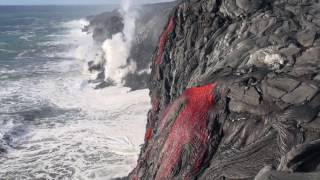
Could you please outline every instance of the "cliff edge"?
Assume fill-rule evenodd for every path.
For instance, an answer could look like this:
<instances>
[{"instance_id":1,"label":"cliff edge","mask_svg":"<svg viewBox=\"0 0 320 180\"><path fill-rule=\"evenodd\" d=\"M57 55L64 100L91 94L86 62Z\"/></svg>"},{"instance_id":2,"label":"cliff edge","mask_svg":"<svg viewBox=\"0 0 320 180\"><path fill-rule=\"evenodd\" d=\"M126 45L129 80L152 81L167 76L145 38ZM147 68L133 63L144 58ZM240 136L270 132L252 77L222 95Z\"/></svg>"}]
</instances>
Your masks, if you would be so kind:
<instances>
[{"instance_id":1,"label":"cliff edge","mask_svg":"<svg viewBox=\"0 0 320 180\"><path fill-rule=\"evenodd\" d=\"M160 180L164 179L253 180L319 180L320 176L320 95L319 91L320 83L320 5L319 0L183 0L172 10L166 26L160 37L158 47L153 56L151 79L149 84L152 107L148 115L148 121L145 138L145 143L142 148L137 167L130 173L129 179Z\"/></svg>"}]
</instances>

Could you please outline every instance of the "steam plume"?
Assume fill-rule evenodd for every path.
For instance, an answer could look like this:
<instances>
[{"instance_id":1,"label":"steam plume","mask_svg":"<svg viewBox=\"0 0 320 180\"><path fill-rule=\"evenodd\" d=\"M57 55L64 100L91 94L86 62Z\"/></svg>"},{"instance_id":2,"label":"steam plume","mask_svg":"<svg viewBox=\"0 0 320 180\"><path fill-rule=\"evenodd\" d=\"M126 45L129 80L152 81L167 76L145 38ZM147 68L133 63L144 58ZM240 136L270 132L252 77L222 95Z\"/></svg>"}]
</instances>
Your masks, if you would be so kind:
<instances>
[{"instance_id":1,"label":"steam plume","mask_svg":"<svg viewBox=\"0 0 320 180\"><path fill-rule=\"evenodd\" d=\"M123 18L124 27L123 32L118 33L113 35L111 39L107 39L103 44L102 48L105 54L105 58L106 62L105 67L105 76L106 80L110 80L119 85L123 85L123 78L129 73L134 73L137 67L135 61L134 63L131 59L128 63L128 58L129 58L132 45L135 35L135 24L137 13L133 10L132 5L132 0L121 0L121 14Z\"/></svg>"}]
</instances>

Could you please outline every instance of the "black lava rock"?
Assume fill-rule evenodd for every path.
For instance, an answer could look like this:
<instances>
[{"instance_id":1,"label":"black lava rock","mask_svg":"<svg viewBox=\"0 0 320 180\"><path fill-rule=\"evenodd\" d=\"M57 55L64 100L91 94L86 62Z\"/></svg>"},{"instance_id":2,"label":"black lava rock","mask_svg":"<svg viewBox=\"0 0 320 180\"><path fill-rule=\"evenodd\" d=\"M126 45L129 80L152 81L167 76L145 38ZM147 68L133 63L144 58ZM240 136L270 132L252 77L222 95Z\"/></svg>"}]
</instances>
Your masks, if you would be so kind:
<instances>
[{"instance_id":1,"label":"black lava rock","mask_svg":"<svg viewBox=\"0 0 320 180\"><path fill-rule=\"evenodd\" d=\"M161 179L256 180L303 180L320 180L320 162L319 158L320 134L319 102L320 38L319 34L320 26L320 4L318 0L258 0L254 1L244 0L183 0L172 10L167 24L159 40L158 48L153 57L151 79L149 85L152 102L152 108L149 113L145 143L142 148L137 167L130 174L128 179ZM210 105L208 109L200 108L196 104L206 103ZM190 102L196 103L190 106Z\"/></svg>"}]
</instances>

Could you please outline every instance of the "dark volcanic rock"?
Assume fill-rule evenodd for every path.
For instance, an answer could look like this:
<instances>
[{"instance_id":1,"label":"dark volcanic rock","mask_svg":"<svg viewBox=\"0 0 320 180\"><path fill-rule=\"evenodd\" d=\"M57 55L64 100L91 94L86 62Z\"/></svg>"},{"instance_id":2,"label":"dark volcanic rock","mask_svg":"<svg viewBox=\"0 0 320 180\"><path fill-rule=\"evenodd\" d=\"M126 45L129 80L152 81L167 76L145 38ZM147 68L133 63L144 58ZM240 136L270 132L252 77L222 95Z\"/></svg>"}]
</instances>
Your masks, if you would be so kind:
<instances>
[{"instance_id":1,"label":"dark volcanic rock","mask_svg":"<svg viewBox=\"0 0 320 180\"><path fill-rule=\"evenodd\" d=\"M94 40L100 42L104 42L107 38L111 38L113 34L115 34L122 31L124 27L123 20L120 15L119 11L116 10L111 12L106 12L93 17L90 17L90 22L89 26L86 27L86 31L92 31L92 35Z\"/></svg>"},{"instance_id":2,"label":"dark volcanic rock","mask_svg":"<svg viewBox=\"0 0 320 180\"><path fill-rule=\"evenodd\" d=\"M320 179L319 141L320 137L319 109L320 105L319 80L320 56L320 35L320 4L318 0L258 0L254 1L244 0L183 0L173 9L159 41L157 49L153 57L150 87L153 108L149 111L145 143L142 148L137 167L130 174L128 179L153 179L160 180L164 179L253 180L285 180Z\"/></svg>"},{"instance_id":3,"label":"dark volcanic rock","mask_svg":"<svg viewBox=\"0 0 320 180\"><path fill-rule=\"evenodd\" d=\"M129 59L132 59L137 65L137 71L128 75L125 79L125 86L131 87L133 89L140 89L147 88L148 81L150 77L146 71L150 69L152 55L157 46L159 37L166 23L167 18L172 9L176 4L176 2L169 2L165 3L162 3L146 5L139 7L134 7L137 14L135 33L135 37L132 46ZM110 39L113 35L123 31L124 26L122 17L118 10L115 10L111 12L106 12L93 17L89 17L90 24L83 30L91 33L93 38L100 47L102 44L106 39ZM104 73L105 62L102 61L95 65L93 61L90 61L88 65L89 67L89 71L98 71L100 74ZM100 83L106 85L105 81ZM101 88L104 85L97 85ZM96 79L98 80L103 81L103 79ZM103 59L102 55L99 59Z\"/></svg>"}]
</instances>

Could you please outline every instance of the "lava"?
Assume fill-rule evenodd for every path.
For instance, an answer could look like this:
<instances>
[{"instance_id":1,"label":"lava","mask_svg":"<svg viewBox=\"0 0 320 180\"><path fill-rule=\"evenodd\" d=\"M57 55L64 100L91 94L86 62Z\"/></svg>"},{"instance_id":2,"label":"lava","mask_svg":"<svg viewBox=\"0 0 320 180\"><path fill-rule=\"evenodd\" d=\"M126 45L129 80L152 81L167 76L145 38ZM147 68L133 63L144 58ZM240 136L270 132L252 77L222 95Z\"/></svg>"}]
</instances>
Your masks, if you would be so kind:
<instances>
[{"instance_id":1,"label":"lava","mask_svg":"<svg viewBox=\"0 0 320 180\"><path fill-rule=\"evenodd\" d=\"M174 22L173 18L170 18L169 22L164 32L161 34L158 47L158 51L157 51L155 60L155 64L159 65L161 62L162 55L164 51L164 47L167 41L168 37L169 34L173 31L174 27Z\"/></svg>"},{"instance_id":2,"label":"lava","mask_svg":"<svg viewBox=\"0 0 320 180\"><path fill-rule=\"evenodd\" d=\"M147 141L152 137L152 133L153 129L151 128L147 128L145 135L144 140Z\"/></svg>"},{"instance_id":3,"label":"lava","mask_svg":"<svg viewBox=\"0 0 320 180\"><path fill-rule=\"evenodd\" d=\"M207 144L208 138L207 126L208 120L208 110L214 103L213 89L216 87L216 84L211 84L206 86L191 88L186 90L176 101L181 101L182 98L185 103L183 109L181 110L172 126L169 131L168 137L160 154L159 163L159 168L158 172L156 176L156 180L167 179L173 168L177 163L180 156L181 158L182 152L184 147L189 147L190 155L188 160L188 164L192 167L189 172L185 172L183 175L185 179L190 179L190 174L198 169L208 146ZM168 112L177 110L171 107L175 106L169 106Z\"/></svg>"}]
</instances>

